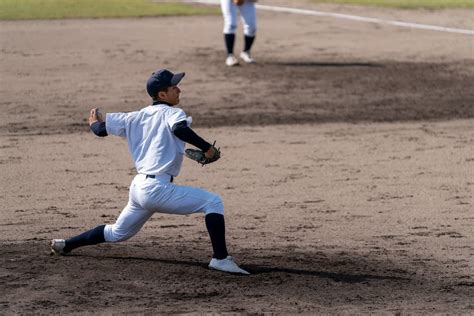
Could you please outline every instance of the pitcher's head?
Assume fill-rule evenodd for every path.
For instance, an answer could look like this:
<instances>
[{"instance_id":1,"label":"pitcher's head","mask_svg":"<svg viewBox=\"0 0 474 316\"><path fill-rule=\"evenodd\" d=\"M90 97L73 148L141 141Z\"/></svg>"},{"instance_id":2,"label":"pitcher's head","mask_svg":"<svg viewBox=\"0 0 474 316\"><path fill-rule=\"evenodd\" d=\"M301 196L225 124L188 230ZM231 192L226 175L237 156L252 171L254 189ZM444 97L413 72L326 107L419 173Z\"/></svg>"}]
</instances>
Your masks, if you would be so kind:
<instances>
[{"instance_id":1,"label":"pitcher's head","mask_svg":"<svg viewBox=\"0 0 474 316\"><path fill-rule=\"evenodd\" d=\"M182 79L185 75L184 72L175 74L170 71L166 69L160 69L155 72L151 75L147 81L146 88L148 93L153 100L156 101L160 100L175 105L179 104L179 95L181 91L179 87L177 86Z\"/></svg>"}]
</instances>

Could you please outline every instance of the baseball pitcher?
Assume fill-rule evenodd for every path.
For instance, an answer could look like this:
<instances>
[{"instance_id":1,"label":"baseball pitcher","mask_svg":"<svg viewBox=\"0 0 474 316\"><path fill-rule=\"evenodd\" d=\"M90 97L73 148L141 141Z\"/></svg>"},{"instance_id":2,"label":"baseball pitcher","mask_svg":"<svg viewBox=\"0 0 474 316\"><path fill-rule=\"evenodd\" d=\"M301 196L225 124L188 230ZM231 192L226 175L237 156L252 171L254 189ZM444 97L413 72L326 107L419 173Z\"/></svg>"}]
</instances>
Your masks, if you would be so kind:
<instances>
[{"instance_id":1,"label":"baseball pitcher","mask_svg":"<svg viewBox=\"0 0 474 316\"><path fill-rule=\"evenodd\" d=\"M52 239L51 250L53 254L64 255L79 247L107 242L122 242L135 235L155 212L185 215L195 213L204 213L206 226L209 234L213 250L213 255L208 268L231 273L250 274L235 263L227 251L225 237L224 206L220 196L202 189L173 183L173 178L179 175L185 151L185 143L191 144L200 149L188 150L187 156L204 165L217 161L220 157L220 150L197 135L191 128L191 120L182 109L175 107L180 101L181 89L177 86L186 73L173 73L164 68L153 73L146 83L147 92L153 100L152 104L138 111L123 113L107 113L105 119L95 108L90 111L89 124L92 131L99 137L113 135L125 138L137 172L130 186L129 201L114 224L101 225L79 235L68 239Z\"/></svg>"}]
</instances>

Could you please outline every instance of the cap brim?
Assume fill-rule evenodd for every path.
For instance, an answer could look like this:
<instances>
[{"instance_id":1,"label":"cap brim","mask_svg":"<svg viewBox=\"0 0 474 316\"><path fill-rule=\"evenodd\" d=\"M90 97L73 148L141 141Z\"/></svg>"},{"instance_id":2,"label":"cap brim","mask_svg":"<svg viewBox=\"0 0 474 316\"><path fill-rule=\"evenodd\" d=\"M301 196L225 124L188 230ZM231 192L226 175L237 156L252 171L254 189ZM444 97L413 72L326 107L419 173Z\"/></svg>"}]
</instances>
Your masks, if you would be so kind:
<instances>
[{"instance_id":1,"label":"cap brim","mask_svg":"<svg viewBox=\"0 0 474 316\"><path fill-rule=\"evenodd\" d=\"M171 86L175 86L179 84L179 83L185 75L185 73L184 72L180 73L174 74L170 82L171 84Z\"/></svg>"}]
</instances>

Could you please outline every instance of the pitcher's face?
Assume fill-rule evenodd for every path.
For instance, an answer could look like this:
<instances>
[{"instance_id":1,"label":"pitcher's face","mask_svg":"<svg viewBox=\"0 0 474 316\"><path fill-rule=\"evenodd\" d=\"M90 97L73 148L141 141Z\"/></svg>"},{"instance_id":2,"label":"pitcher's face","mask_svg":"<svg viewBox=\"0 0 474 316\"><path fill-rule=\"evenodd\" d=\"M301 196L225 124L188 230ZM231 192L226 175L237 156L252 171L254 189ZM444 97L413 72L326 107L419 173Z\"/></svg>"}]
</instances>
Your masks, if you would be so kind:
<instances>
[{"instance_id":1,"label":"pitcher's face","mask_svg":"<svg viewBox=\"0 0 474 316\"><path fill-rule=\"evenodd\" d=\"M177 86L171 86L165 91L160 91L159 93L159 97L161 100L166 102L172 105L176 105L179 104L180 100L179 95L180 97L181 89Z\"/></svg>"}]
</instances>

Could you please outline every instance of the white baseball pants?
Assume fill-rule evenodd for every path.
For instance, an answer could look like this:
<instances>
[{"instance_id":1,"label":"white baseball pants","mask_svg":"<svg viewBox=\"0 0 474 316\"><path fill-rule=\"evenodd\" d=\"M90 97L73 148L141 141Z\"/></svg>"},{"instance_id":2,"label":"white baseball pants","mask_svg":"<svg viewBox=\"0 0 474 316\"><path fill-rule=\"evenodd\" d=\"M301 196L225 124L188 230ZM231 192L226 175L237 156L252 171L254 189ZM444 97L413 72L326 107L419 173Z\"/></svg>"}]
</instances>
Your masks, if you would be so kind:
<instances>
[{"instance_id":1,"label":"white baseball pants","mask_svg":"<svg viewBox=\"0 0 474 316\"><path fill-rule=\"evenodd\" d=\"M224 209L222 200L219 195L194 187L177 185L170 182L170 176L166 175L157 176L155 179L149 178L139 173L133 180L130 187L128 203L119 216L114 225L105 225L104 234L105 242L117 242L127 240L136 234L150 217L156 212L162 213L186 215L194 213L204 212L206 214L213 213L224 214Z\"/></svg>"},{"instance_id":2,"label":"white baseball pants","mask_svg":"<svg viewBox=\"0 0 474 316\"><path fill-rule=\"evenodd\" d=\"M256 37L256 10L254 2L250 1L246 1L240 6L235 5L232 0L221 0L221 7L224 19L224 27L223 34L235 34L237 29L238 23L238 14L239 10L243 23L244 27L243 31L246 36L252 37Z\"/></svg>"}]
</instances>

